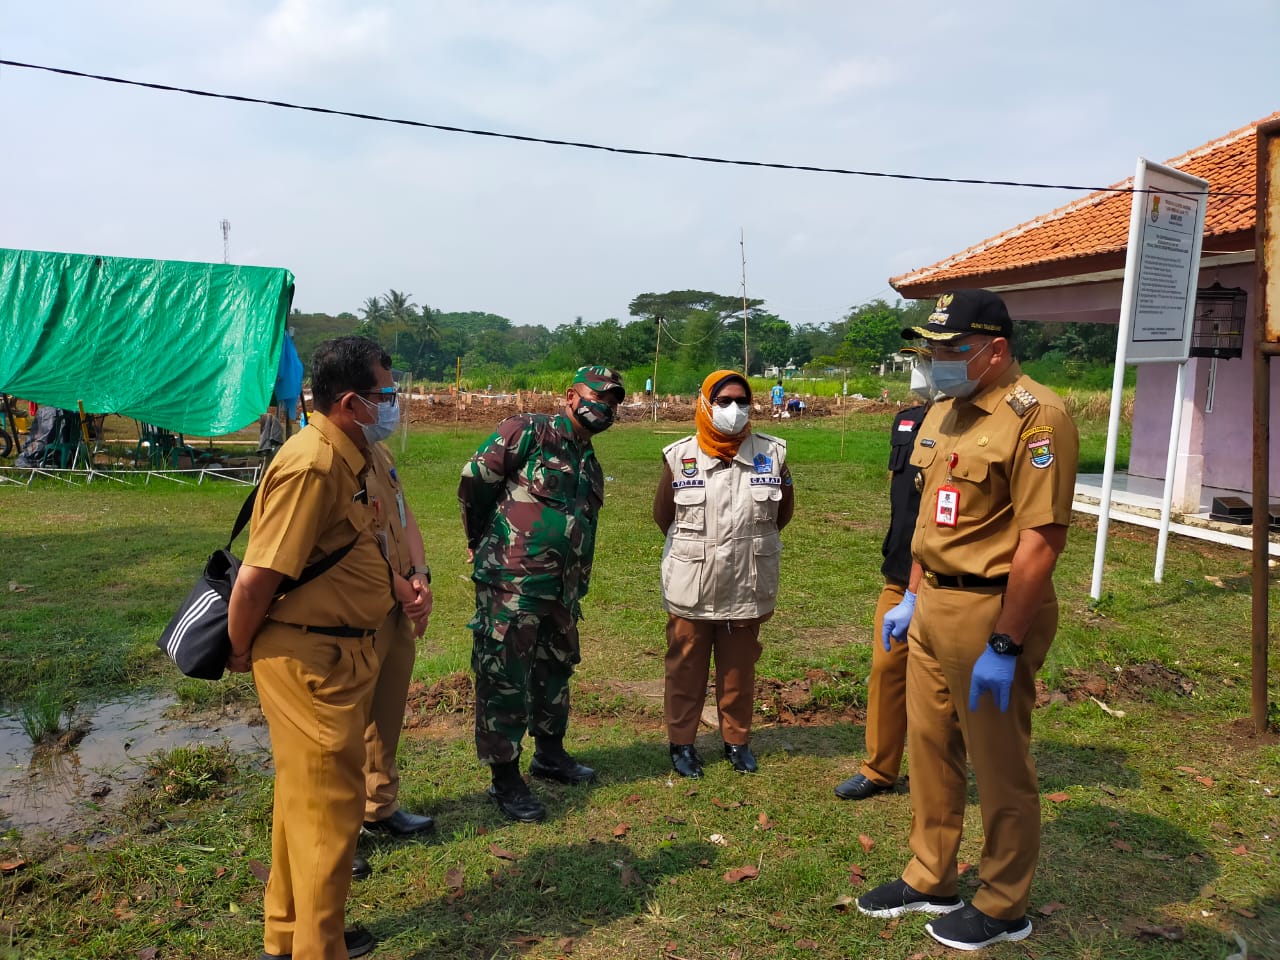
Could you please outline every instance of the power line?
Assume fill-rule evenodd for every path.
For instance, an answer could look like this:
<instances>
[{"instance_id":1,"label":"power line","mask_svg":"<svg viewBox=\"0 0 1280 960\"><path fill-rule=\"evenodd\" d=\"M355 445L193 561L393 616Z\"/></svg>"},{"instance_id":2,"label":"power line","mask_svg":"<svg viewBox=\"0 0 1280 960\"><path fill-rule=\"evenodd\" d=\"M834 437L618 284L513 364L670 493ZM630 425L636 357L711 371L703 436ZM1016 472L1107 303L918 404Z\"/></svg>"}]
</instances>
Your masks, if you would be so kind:
<instances>
[{"instance_id":1,"label":"power line","mask_svg":"<svg viewBox=\"0 0 1280 960\"><path fill-rule=\"evenodd\" d=\"M8 66L161 91L242 103L247 103L446 132L629 155L768 169L949 184L996 186L1125 194L1139 192L1175 194L1180 192L1150 188L1138 192L1132 187L1079 185L921 175L718 157L592 143L471 128L259 98L135 80L0 58L0 66ZM1203 195L1219 197L1255 196L1249 193L1206 191ZM1201 192L1188 192L1189 196L1201 196Z\"/></svg>"}]
</instances>

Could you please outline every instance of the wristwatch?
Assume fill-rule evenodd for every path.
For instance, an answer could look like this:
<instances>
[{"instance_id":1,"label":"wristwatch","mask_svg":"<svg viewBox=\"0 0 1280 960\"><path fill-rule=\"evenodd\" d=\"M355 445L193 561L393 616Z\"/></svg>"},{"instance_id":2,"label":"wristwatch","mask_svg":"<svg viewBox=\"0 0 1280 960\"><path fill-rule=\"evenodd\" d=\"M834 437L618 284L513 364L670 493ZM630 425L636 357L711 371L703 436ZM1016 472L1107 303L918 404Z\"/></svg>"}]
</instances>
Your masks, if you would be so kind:
<instances>
[{"instance_id":1,"label":"wristwatch","mask_svg":"<svg viewBox=\"0 0 1280 960\"><path fill-rule=\"evenodd\" d=\"M1023 645L1016 644L1008 634L1002 633L993 633L990 637L988 643L989 647L996 653L1004 655L1020 656L1024 651Z\"/></svg>"},{"instance_id":2,"label":"wristwatch","mask_svg":"<svg viewBox=\"0 0 1280 960\"><path fill-rule=\"evenodd\" d=\"M416 575L422 575L430 586L431 582L431 576L430 567L424 564L421 568L413 565L406 574L404 579L409 579Z\"/></svg>"}]
</instances>

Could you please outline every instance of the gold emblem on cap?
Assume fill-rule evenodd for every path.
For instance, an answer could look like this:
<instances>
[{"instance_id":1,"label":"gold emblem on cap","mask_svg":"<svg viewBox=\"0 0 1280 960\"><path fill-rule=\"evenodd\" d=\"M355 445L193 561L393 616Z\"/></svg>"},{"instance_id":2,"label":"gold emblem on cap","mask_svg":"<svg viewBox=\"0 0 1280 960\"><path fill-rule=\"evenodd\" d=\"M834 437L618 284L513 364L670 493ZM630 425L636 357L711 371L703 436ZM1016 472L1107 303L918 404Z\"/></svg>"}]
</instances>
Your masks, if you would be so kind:
<instances>
[{"instance_id":1,"label":"gold emblem on cap","mask_svg":"<svg viewBox=\"0 0 1280 960\"><path fill-rule=\"evenodd\" d=\"M989 437L984 435L979 438L976 444L981 447L985 447L989 442Z\"/></svg>"},{"instance_id":2,"label":"gold emblem on cap","mask_svg":"<svg viewBox=\"0 0 1280 960\"><path fill-rule=\"evenodd\" d=\"M936 304L936 310L945 310L950 306L954 298L954 294L950 293L946 293L938 297Z\"/></svg>"}]
</instances>

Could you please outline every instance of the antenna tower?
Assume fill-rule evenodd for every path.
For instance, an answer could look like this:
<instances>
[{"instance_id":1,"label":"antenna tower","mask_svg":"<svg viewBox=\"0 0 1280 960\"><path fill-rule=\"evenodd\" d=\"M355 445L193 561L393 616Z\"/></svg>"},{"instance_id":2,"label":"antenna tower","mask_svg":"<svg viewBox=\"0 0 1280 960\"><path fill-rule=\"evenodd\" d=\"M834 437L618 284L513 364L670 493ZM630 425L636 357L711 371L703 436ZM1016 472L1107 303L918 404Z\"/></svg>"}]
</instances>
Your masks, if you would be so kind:
<instances>
[{"instance_id":1,"label":"antenna tower","mask_svg":"<svg viewBox=\"0 0 1280 960\"><path fill-rule=\"evenodd\" d=\"M223 240L223 263L229 263L229 239L231 224L228 219L221 219L220 224Z\"/></svg>"}]
</instances>

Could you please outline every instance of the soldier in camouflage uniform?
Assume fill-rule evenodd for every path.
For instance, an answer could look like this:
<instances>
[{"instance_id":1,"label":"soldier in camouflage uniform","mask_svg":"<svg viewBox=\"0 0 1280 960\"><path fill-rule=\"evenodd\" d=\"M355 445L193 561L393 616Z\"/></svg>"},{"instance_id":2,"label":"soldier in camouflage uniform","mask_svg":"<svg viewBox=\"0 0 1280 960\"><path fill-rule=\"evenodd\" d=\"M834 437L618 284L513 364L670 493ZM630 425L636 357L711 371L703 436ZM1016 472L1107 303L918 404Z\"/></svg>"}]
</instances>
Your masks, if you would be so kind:
<instances>
[{"instance_id":1,"label":"soldier in camouflage uniform","mask_svg":"<svg viewBox=\"0 0 1280 960\"><path fill-rule=\"evenodd\" d=\"M604 366L580 367L565 395L561 414L521 414L507 418L463 467L459 496L476 591L476 614L468 626L473 632L472 668L475 676L475 739L479 759L492 767L491 797L508 817L523 822L543 821L547 812L520 775L518 762L526 729L536 740L530 774L572 785L594 779L594 771L569 757L563 746L569 711L569 678L580 659L577 623L581 615L580 598L587 593L594 553L597 513L603 502L603 475L591 444L592 435L610 427L624 394L620 375Z\"/></svg>"}]
</instances>

